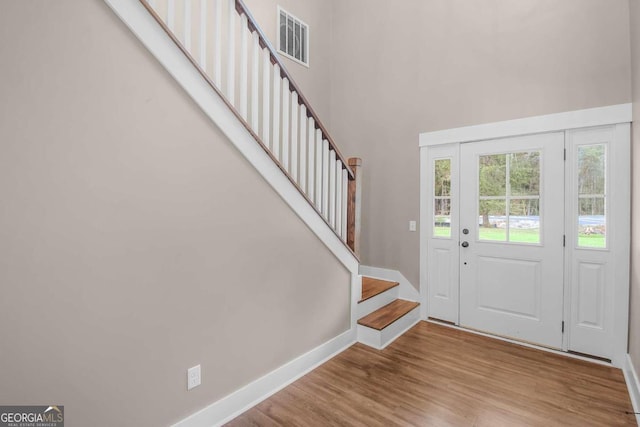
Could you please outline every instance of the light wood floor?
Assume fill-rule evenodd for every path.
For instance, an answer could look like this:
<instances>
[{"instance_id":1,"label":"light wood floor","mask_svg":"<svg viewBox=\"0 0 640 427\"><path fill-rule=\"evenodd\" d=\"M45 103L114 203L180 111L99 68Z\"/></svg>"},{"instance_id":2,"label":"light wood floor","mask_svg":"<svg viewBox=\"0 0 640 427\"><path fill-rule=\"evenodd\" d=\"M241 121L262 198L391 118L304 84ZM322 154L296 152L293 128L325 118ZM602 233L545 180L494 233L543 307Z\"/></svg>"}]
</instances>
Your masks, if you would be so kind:
<instances>
[{"instance_id":1,"label":"light wood floor","mask_svg":"<svg viewBox=\"0 0 640 427\"><path fill-rule=\"evenodd\" d=\"M616 369L524 347L426 322L421 322L382 352L356 344L318 368L229 423L230 426L296 426L330 426L334 425L389 426L404 425L429 426L635 426L635 417L624 412L633 412L621 370Z\"/></svg>"}]
</instances>

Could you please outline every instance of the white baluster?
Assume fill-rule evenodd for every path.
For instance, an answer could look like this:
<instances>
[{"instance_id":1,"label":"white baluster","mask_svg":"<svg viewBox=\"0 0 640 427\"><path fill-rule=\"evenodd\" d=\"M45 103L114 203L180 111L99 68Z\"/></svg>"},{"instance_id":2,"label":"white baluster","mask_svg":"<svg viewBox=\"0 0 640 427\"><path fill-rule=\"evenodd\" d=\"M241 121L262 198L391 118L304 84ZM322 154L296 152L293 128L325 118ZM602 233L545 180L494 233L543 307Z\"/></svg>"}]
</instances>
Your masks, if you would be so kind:
<instances>
[{"instance_id":1,"label":"white baluster","mask_svg":"<svg viewBox=\"0 0 640 427\"><path fill-rule=\"evenodd\" d=\"M308 191L308 195L310 200L315 203L315 171L314 173L315 165L315 136L314 138L315 130L315 124L314 120L311 116L308 120L309 127L308 128Z\"/></svg>"},{"instance_id":2,"label":"white baluster","mask_svg":"<svg viewBox=\"0 0 640 427\"><path fill-rule=\"evenodd\" d=\"M289 88L289 82L287 78L284 78L282 84L282 151L281 158L282 164L285 170L289 171L289 135L290 127L289 106L291 95Z\"/></svg>"},{"instance_id":3,"label":"white baluster","mask_svg":"<svg viewBox=\"0 0 640 427\"><path fill-rule=\"evenodd\" d=\"M175 0L168 0L167 5L167 25L169 29L172 33L175 31Z\"/></svg>"},{"instance_id":4,"label":"white baluster","mask_svg":"<svg viewBox=\"0 0 640 427\"><path fill-rule=\"evenodd\" d=\"M263 66L262 97L263 101L262 110L263 115L262 122L262 139L266 147L270 148L270 113L269 115L270 107L270 77L271 61L270 52L266 47L263 51L263 61L262 68Z\"/></svg>"},{"instance_id":5,"label":"white baluster","mask_svg":"<svg viewBox=\"0 0 640 427\"><path fill-rule=\"evenodd\" d=\"M237 15L235 9L235 0L228 0L228 7L227 48L227 74L226 78L227 84L227 97L231 104L235 106L236 105L235 98L235 38L236 34L235 27L235 23Z\"/></svg>"},{"instance_id":6,"label":"white baluster","mask_svg":"<svg viewBox=\"0 0 640 427\"><path fill-rule=\"evenodd\" d=\"M191 47L192 27L191 0L184 0L184 10L183 8L184 14L183 20L184 40L184 46L189 53L191 53Z\"/></svg>"},{"instance_id":7,"label":"white baluster","mask_svg":"<svg viewBox=\"0 0 640 427\"><path fill-rule=\"evenodd\" d=\"M241 116L247 121L248 119L248 65L249 50L248 41L250 33L248 27L248 20L245 14L241 14L241 25L240 56L240 80L239 84L240 88L240 93L239 108Z\"/></svg>"},{"instance_id":8,"label":"white baluster","mask_svg":"<svg viewBox=\"0 0 640 427\"><path fill-rule=\"evenodd\" d=\"M299 113L300 107L298 103L298 96L297 92L292 92L291 107L292 114L291 121L291 157L290 155L291 163L290 162L291 170L291 174L296 182L299 182L298 169L299 162L298 153L299 136L298 133Z\"/></svg>"},{"instance_id":9,"label":"white baluster","mask_svg":"<svg viewBox=\"0 0 640 427\"><path fill-rule=\"evenodd\" d=\"M272 152L279 161L281 157L280 156L280 100L281 92L280 87L281 85L280 68L278 64L273 64L273 91L272 127Z\"/></svg>"},{"instance_id":10,"label":"white baluster","mask_svg":"<svg viewBox=\"0 0 640 427\"><path fill-rule=\"evenodd\" d=\"M315 203L320 211L322 207L322 153L323 146L322 139L322 131L318 128L315 133L316 161L316 165L315 169L316 175L315 179L316 183L316 196Z\"/></svg>"},{"instance_id":11,"label":"white baluster","mask_svg":"<svg viewBox=\"0 0 640 427\"><path fill-rule=\"evenodd\" d=\"M330 150L329 155L329 162L328 166L329 180L328 196L329 202L328 201L329 222L331 226L335 229L336 223L335 213L336 203L336 190L335 192L336 182L335 168L336 158L336 154L334 150Z\"/></svg>"},{"instance_id":12,"label":"white baluster","mask_svg":"<svg viewBox=\"0 0 640 427\"><path fill-rule=\"evenodd\" d=\"M307 143L307 114L305 105L300 105L300 128L299 151L299 184L301 189L307 194L306 185L306 169L307 157L306 153Z\"/></svg>"},{"instance_id":13,"label":"white baluster","mask_svg":"<svg viewBox=\"0 0 640 427\"><path fill-rule=\"evenodd\" d=\"M207 40L207 0L201 0L200 3L200 65L202 69L206 72L207 68L207 46L206 48Z\"/></svg>"},{"instance_id":14,"label":"white baluster","mask_svg":"<svg viewBox=\"0 0 640 427\"><path fill-rule=\"evenodd\" d=\"M342 237L341 233L342 231L342 191L343 180L342 179L342 162L338 159L335 164L335 175L336 179L335 186L336 192L335 199L336 203L335 210L335 226L334 228L340 237Z\"/></svg>"},{"instance_id":15,"label":"white baluster","mask_svg":"<svg viewBox=\"0 0 640 427\"><path fill-rule=\"evenodd\" d=\"M253 32L252 37L252 42L251 87L251 123L253 131L257 134L259 133L259 80L260 58L260 53L261 49L259 43L259 36L257 32Z\"/></svg>"},{"instance_id":16,"label":"white baluster","mask_svg":"<svg viewBox=\"0 0 640 427\"><path fill-rule=\"evenodd\" d=\"M315 155L314 151L315 143L316 123L313 117L309 117L309 140L307 141L307 145L309 152L309 158L307 162L308 167L307 176L308 183L309 189L309 198L314 202L315 190L315 173L314 169L315 169L314 159Z\"/></svg>"},{"instance_id":17,"label":"white baluster","mask_svg":"<svg viewBox=\"0 0 640 427\"><path fill-rule=\"evenodd\" d=\"M348 204L348 173L346 169L342 169L342 221L341 236L343 241L347 242L347 226Z\"/></svg>"},{"instance_id":18,"label":"white baluster","mask_svg":"<svg viewBox=\"0 0 640 427\"><path fill-rule=\"evenodd\" d=\"M326 220L328 216L329 184L329 145L327 140L323 140L323 146L322 169L323 174L322 179L322 213Z\"/></svg>"},{"instance_id":19,"label":"white baluster","mask_svg":"<svg viewBox=\"0 0 640 427\"><path fill-rule=\"evenodd\" d=\"M214 69L213 80L218 89L222 89L222 28L223 0L216 0L215 23L214 28L215 32L214 41Z\"/></svg>"}]
</instances>

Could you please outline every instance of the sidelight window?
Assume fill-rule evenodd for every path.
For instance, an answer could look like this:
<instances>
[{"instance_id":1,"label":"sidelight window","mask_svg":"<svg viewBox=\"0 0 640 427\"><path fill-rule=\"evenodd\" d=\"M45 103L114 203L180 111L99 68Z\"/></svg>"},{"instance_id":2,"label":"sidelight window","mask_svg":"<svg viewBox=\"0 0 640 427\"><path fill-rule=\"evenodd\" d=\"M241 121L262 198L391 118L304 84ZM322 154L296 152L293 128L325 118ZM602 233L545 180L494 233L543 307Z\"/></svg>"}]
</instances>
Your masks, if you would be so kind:
<instances>
[{"instance_id":1,"label":"sidelight window","mask_svg":"<svg viewBox=\"0 0 640 427\"><path fill-rule=\"evenodd\" d=\"M438 237L451 238L451 159L438 159L434 161L434 204L434 222L433 233L434 237Z\"/></svg>"},{"instance_id":2,"label":"sidelight window","mask_svg":"<svg viewBox=\"0 0 640 427\"><path fill-rule=\"evenodd\" d=\"M594 144L592 145L582 145L577 147L578 197L578 248L606 248L606 144Z\"/></svg>"}]
</instances>

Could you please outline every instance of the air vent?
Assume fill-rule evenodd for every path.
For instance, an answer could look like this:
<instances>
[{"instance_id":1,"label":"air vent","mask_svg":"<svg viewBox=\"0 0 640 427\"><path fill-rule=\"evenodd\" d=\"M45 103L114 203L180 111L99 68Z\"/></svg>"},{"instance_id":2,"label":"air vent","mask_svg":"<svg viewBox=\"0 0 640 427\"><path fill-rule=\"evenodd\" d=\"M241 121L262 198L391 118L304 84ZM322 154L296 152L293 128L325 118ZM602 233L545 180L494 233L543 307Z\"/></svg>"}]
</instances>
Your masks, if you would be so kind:
<instances>
[{"instance_id":1,"label":"air vent","mask_svg":"<svg viewBox=\"0 0 640 427\"><path fill-rule=\"evenodd\" d=\"M307 24L281 8L278 8L279 21L278 44L279 53L286 57L304 65L309 67L309 28Z\"/></svg>"}]
</instances>

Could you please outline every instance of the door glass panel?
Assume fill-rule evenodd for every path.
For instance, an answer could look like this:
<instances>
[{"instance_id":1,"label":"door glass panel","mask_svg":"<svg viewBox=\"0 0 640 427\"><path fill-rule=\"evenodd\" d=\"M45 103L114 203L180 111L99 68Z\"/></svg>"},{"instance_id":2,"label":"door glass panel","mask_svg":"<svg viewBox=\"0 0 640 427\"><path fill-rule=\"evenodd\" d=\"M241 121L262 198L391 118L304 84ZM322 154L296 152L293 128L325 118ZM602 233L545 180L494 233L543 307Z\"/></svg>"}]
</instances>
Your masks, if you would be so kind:
<instances>
[{"instance_id":1,"label":"door glass panel","mask_svg":"<svg viewBox=\"0 0 640 427\"><path fill-rule=\"evenodd\" d=\"M506 218L506 203L505 199L491 199L489 200L480 200L479 205L479 209L480 215L478 220L479 222L479 240L496 241L507 241Z\"/></svg>"},{"instance_id":2,"label":"door glass panel","mask_svg":"<svg viewBox=\"0 0 640 427\"><path fill-rule=\"evenodd\" d=\"M511 199L509 209L509 241L511 242L540 244L540 228L539 205L539 199L528 198L526 199Z\"/></svg>"},{"instance_id":3,"label":"door glass panel","mask_svg":"<svg viewBox=\"0 0 640 427\"><path fill-rule=\"evenodd\" d=\"M434 237L451 237L450 203L450 199L436 199L434 202L435 209L434 224Z\"/></svg>"},{"instance_id":4,"label":"door glass panel","mask_svg":"<svg viewBox=\"0 0 640 427\"><path fill-rule=\"evenodd\" d=\"M536 151L485 155L478 157L479 189L479 239L487 241L498 241L518 243L541 244L540 214L540 165L541 153Z\"/></svg>"},{"instance_id":5,"label":"door glass panel","mask_svg":"<svg viewBox=\"0 0 640 427\"><path fill-rule=\"evenodd\" d=\"M605 185L605 144L598 144L596 145L584 145L578 147L578 157L579 185L578 192L580 195L589 194L597 194L604 195Z\"/></svg>"},{"instance_id":6,"label":"door glass panel","mask_svg":"<svg viewBox=\"0 0 640 427\"><path fill-rule=\"evenodd\" d=\"M578 162L578 203L579 207L578 218L578 247L585 248L606 248L606 144L580 145L577 150Z\"/></svg>"},{"instance_id":7,"label":"door glass panel","mask_svg":"<svg viewBox=\"0 0 640 427\"><path fill-rule=\"evenodd\" d=\"M496 154L494 155L479 156L479 193L481 197L490 196L506 196L506 154Z\"/></svg>"},{"instance_id":8,"label":"door glass panel","mask_svg":"<svg viewBox=\"0 0 640 427\"><path fill-rule=\"evenodd\" d=\"M540 192L540 152L523 152L521 153L513 153L509 154L510 196L530 196L532 195L539 196Z\"/></svg>"},{"instance_id":9,"label":"door glass panel","mask_svg":"<svg viewBox=\"0 0 640 427\"><path fill-rule=\"evenodd\" d=\"M451 238L451 159L439 159L434 161L434 237L440 237Z\"/></svg>"}]
</instances>

